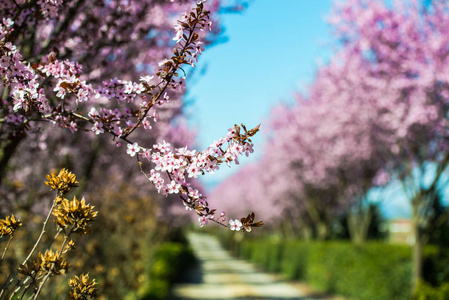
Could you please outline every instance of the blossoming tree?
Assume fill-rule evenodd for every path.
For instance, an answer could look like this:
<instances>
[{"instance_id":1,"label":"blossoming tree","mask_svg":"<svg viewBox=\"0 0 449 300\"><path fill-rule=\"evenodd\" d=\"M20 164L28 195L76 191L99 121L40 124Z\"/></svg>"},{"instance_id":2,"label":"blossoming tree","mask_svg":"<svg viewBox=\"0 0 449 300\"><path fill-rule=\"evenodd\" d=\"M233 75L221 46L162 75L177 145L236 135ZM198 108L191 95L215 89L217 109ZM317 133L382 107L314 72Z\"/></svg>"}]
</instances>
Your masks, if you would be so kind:
<instances>
[{"instance_id":1,"label":"blossoming tree","mask_svg":"<svg viewBox=\"0 0 449 300\"><path fill-rule=\"evenodd\" d=\"M19 202L8 190L20 183L39 180L34 172L48 172L39 168L48 168L51 160L58 160L59 164L85 167L79 184L95 189L95 183L101 183L103 174L106 180L147 183L163 196L179 196L187 209L196 213L202 226L211 221L236 230L262 225L255 221L253 215L228 223L223 216L217 216L192 180L205 173L213 173L223 164L231 165L241 154L252 152L251 137L259 130L238 126L232 127L227 134L202 152L191 149L191 134L180 119L186 74L189 68L194 66L205 45L211 42L220 31L211 25L219 22L217 11L222 8L223 2L162 1L154 0L130 1L40 1L12 0L0 2L0 122L0 184L2 188L2 214L11 209L25 209L37 196L22 196ZM111 154L118 151L128 156L125 160ZM93 170L94 165L104 167L104 171Z\"/></svg>"},{"instance_id":2,"label":"blossoming tree","mask_svg":"<svg viewBox=\"0 0 449 300\"><path fill-rule=\"evenodd\" d=\"M273 116L273 133L261 162L262 170L271 175L274 184L263 188L265 192L275 188L276 193L264 193L270 200L282 198L297 201L307 214L318 223L334 218L339 209L349 210L352 215L349 220L352 235L360 239L365 235L370 216L366 214L366 193L373 185L385 183L385 178L391 177L401 182L411 204L415 239L413 255L414 266L413 277L414 288L422 275L422 250L434 228L447 217L447 213L437 215L434 210L441 198L441 189L447 182L448 153L447 133L449 50L449 7L446 1L433 1L423 8L418 1L397 1L391 8L382 1L360 0L349 0L336 6L330 21L334 24L335 35L339 41L336 53L329 64L320 69L307 97L300 97L293 107L281 108Z\"/></svg>"},{"instance_id":3,"label":"blossoming tree","mask_svg":"<svg viewBox=\"0 0 449 300\"><path fill-rule=\"evenodd\" d=\"M172 97L178 97L184 86L184 65L194 65L203 48L203 41L212 23L210 11L205 10L202 1L190 11L185 12L175 26L175 34L173 38L167 34L167 28L172 27L176 13L189 9L190 2L156 4L151 1L91 3L80 1L68 4L61 1L30 3L23 1L3 1L1 7L3 14L0 39L1 43L1 74L3 78L2 121L2 148L1 165L6 166L20 143L30 131L34 130L45 120L73 132L86 129L96 135L107 134L113 137L116 144L127 143L127 153L133 157L154 164L150 172L144 170L145 165L140 161L141 170L163 195L180 194L185 205L199 214L203 224L214 215L214 210L209 209L204 197L187 182L187 178L196 178L205 172L213 173L223 163L229 164L243 153L253 152L250 137L257 132L257 128L250 130L237 126L233 127L225 137L216 141L206 150L199 152L185 147L174 149L166 141L159 141L152 147L141 147L131 137L146 134L164 111ZM177 42L170 56L168 51L171 39ZM8 168L2 167L2 178ZM140 76L139 82L131 80ZM212 6L217 9L217 1ZM142 75L150 72L155 75ZM171 112L165 119L170 119Z\"/></svg>"},{"instance_id":4,"label":"blossoming tree","mask_svg":"<svg viewBox=\"0 0 449 300\"><path fill-rule=\"evenodd\" d=\"M446 1L434 1L423 10L418 2L399 1L390 9L383 2L369 1L350 1L337 9L332 20L336 25L337 34L343 40L348 56L362 57L364 63L371 74L367 79L379 88L378 108L382 111L378 129L390 135L392 154L389 169L402 183L412 206L412 216L415 238L413 259L414 263L413 282L415 288L418 281L422 276L422 252L431 232L441 220L436 220L434 212L435 203L440 201L439 189L445 184L444 174L448 165L448 153L446 132L448 104L449 38L448 32L449 16L449 8ZM446 213L439 217L447 217Z\"/></svg>"}]
</instances>

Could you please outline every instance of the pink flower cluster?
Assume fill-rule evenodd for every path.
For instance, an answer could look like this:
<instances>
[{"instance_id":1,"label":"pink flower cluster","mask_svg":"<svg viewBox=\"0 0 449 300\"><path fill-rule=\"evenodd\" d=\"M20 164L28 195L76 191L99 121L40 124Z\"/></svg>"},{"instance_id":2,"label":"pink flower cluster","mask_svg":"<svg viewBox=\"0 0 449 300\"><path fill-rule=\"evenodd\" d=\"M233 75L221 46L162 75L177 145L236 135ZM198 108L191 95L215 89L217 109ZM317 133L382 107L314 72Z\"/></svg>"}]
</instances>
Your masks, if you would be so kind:
<instances>
[{"instance_id":1,"label":"pink flower cluster","mask_svg":"<svg viewBox=\"0 0 449 300\"><path fill-rule=\"evenodd\" d=\"M192 16L186 13L182 15L182 19L176 22L178 22L174 27L176 34L172 39L178 43L184 40L186 42L184 37L185 35L183 29L185 28L180 24L187 22L191 22L192 20L191 18ZM205 44L201 41L197 41L192 44L192 48L196 51L192 52L189 52L189 56L186 59L189 64L193 67L195 67L195 63L198 57L204 50L203 45ZM211 31L212 22L210 21L208 22L202 22L198 24L201 31L207 28ZM201 1L197 3L200 5L207 1Z\"/></svg>"},{"instance_id":2,"label":"pink flower cluster","mask_svg":"<svg viewBox=\"0 0 449 300\"><path fill-rule=\"evenodd\" d=\"M46 77L52 77L58 80L53 91L56 92L56 97L64 99L67 94L72 93L76 94L76 103L88 101L93 92L91 85L87 85L86 81L82 81L78 78L82 68L77 62L71 62L67 60L61 61L54 59L51 54L47 59L43 60L41 64L37 67L37 71L41 72ZM47 64L46 60L51 60Z\"/></svg>"},{"instance_id":3,"label":"pink flower cluster","mask_svg":"<svg viewBox=\"0 0 449 300\"><path fill-rule=\"evenodd\" d=\"M147 177L156 187L159 192L165 195L172 194L180 194L187 209L193 210L199 207L207 207L207 203L204 196L196 189L192 188L187 181L188 178L195 178L207 172L212 174L219 169L221 163L225 162L229 167L232 162L238 163L238 157L243 154L248 155L253 152L253 144L245 138L237 139L241 137L239 127L237 126L228 131L227 135L215 142L203 151L198 153L194 150L190 150L185 147L173 150L170 144L164 141L154 145L152 150L148 149L143 149L142 156L154 165ZM214 211L207 211L200 211L200 224L204 225L208 219L213 219ZM140 151L137 144L128 145L128 154L133 156ZM219 222L224 221L224 213L221 217Z\"/></svg>"},{"instance_id":4,"label":"pink flower cluster","mask_svg":"<svg viewBox=\"0 0 449 300\"><path fill-rule=\"evenodd\" d=\"M183 21L190 22L191 26L180 25L188 34L188 40L184 41L176 51L176 55L169 59L165 59L159 64L161 68L158 74L159 82L153 82L154 76L140 76L140 83L116 78L103 82L97 89L93 90L92 85L81 79L82 66L77 62L72 62L68 60L57 60L55 52L43 57L39 64L31 64L23 59L16 47L8 41L13 32L14 20L3 18L0 28L0 75L6 85L10 85L13 102L8 119L8 123L16 125L20 121L25 122L34 119L45 118L62 127L68 128L73 132L77 131L78 123L90 122L93 126L91 130L97 134L106 132L111 133L118 137L125 133L126 137L138 127L142 127L147 130L152 128L147 115L149 110L156 104L160 106L169 103L169 96L166 90L169 86L178 92L184 86L183 79L175 79L175 73L182 64L193 64L192 60L196 60L202 46L199 36L195 31L202 30L208 26L207 18L209 13L202 8L191 14L184 13ZM113 99L126 106L122 110L115 108L107 114L91 114L84 116L79 113L79 103L93 100L97 103L110 104ZM54 11L62 4L58 1L43 0L38 3L41 7L44 14L54 18ZM64 104L60 107L50 107L47 98L50 94L41 87L45 80L45 84L52 83L54 95ZM38 116L19 117L15 115L19 110L27 112L33 110ZM142 101L138 109L133 104L138 96ZM154 110L153 117L156 122L157 114ZM184 57L180 61L177 57Z\"/></svg>"},{"instance_id":5,"label":"pink flower cluster","mask_svg":"<svg viewBox=\"0 0 449 300\"><path fill-rule=\"evenodd\" d=\"M63 4L63 0L38 0L37 3L40 7L40 10L42 14L45 18L53 18L57 16L58 10Z\"/></svg>"},{"instance_id":6,"label":"pink flower cluster","mask_svg":"<svg viewBox=\"0 0 449 300\"><path fill-rule=\"evenodd\" d=\"M13 20L3 18L2 23L0 26L0 77L3 77L3 84L11 86L11 94L13 101L13 105L8 113L13 114L21 109L28 111L32 105L44 113L48 109L47 101L42 88L40 88L39 83L33 69L29 65L22 61L22 56L18 51L16 46L9 42L7 42L8 36L13 32L12 28L14 24ZM12 115L9 119L15 119Z\"/></svg>"}]
</instances>

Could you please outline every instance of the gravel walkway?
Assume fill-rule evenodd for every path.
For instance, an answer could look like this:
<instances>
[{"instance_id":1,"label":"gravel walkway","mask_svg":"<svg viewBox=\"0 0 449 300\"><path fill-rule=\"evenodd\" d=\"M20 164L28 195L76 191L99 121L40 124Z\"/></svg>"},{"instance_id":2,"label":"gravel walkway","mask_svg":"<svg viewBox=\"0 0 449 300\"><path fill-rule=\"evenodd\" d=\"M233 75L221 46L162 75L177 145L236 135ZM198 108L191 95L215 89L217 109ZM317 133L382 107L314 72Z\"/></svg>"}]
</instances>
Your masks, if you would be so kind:
<instances>
[{"instance_id":1,"label":"gravel walkway","mask_svg":"<svg viewBox=\"0 0 449 300\"><path fill-rule=\"evenodd\" d=\"M315 300L322 299L331 300L336 300L337 298L315 294L303 285L290 283L277 276L262 272L253 265L243 260L232 257L220 244L216 238L212 236L204 234L192 234L188 237L192 248L196 256L199 260L199 264L197 268L191 270L186 277L185 283L180 283L175 285L172 290L172 295L170 299L177 300L199 299L220 300L242 300L247 299L256 300L275 300L279 299L298 300Z\"/></svg>"}]
</instances>

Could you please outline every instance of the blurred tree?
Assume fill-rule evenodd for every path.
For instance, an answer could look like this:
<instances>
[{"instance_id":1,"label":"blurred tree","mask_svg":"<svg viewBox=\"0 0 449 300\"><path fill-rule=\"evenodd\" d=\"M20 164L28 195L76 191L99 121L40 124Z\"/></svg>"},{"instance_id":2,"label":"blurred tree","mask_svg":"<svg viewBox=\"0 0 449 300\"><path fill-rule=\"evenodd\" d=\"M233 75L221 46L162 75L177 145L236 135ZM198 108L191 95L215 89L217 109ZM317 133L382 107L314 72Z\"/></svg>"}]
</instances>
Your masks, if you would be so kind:
<instances>
[{"instance_id":1,"label":"blurred tree","mask_svg":"<svg viewBox=\"0 0 449 300\"><path fill-rule=\"evenodd\" d=\"M413 255L414 266L413 286L416 290L417 283L422 276L422 251L429 238L429 234L439 222L435 218L434 204L438 201L438 190L447 183L444 174L447 168L449 159L446 134L448 103L448 66L449 42L448 37L449 7L445 1L434 1L423 11L418 2L399 1L390 9L383 2L373 1L350 1L337 8L332 20L336 26L336 31L344 45L347 56L361 57L372 75L370 79L384 92L379 102L384 110L384 123L378 128L390 134L394 139L391 144L392 155L388 167L394 176L402 182L412 206L415 241Z\"/></svg>"},{"instance_id":2,"label":"blurred tree","mask_svg":"<svg viewBox=\"0 0 449 300\"><path fill-rule=\"evenodd\" d=\"M415 239L413 254L413 288L422 276L422 252L433 230L447 218L447 206L443 213L437 214L440 190L447 184L447 170L449 159L447 128L449 89L449 4L445 1L431 1L423 11L420 1L396 1L391 7L382 1L366 0L350 0L336 5L330 21L334 26L334 34L339 41L334 58L319 70L307 96L298 96L295 105L278 107L272 114L272 123L263 158L249 175L267 179L262 186L256 185L245 190L256 193L260 207L270 203L283 221L293 211L298 219L306 215L311 220L319 238L326 238L332 220L344 212L349 212L348 225L350 236L356 242L363 242L367 237L373 216L367 197L370 188L395 180L400 181L411 204Z\"/></svg>"}]
</instances>

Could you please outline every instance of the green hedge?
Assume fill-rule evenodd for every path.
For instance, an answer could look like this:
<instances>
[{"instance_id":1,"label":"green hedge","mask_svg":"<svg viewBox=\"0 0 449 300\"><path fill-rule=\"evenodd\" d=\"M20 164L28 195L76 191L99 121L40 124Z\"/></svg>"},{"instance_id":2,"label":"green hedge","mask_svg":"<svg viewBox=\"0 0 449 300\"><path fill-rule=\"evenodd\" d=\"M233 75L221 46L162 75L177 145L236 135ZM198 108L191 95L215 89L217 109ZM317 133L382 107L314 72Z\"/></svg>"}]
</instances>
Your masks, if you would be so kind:
<instances>
[{"instance_id":1,"label":"green hedge","mask_svg":"<svg viewBox=\"0 0 449 300\"><path fill-rule=\"evenodd\" d=\"M445 300L449 299L449 283L444 283L439 287L438 288L434 287L429 284L424 282L420 282L418 286L418 290L416 300Z\"/></svg>"},{"instance_id":2,"label":"green hedge","mask_svg":"<svg viewBox=\"0 0 449 300\"><path fill-rule=\"evenodd\" d=\"M195 260L193 253L187 245L183 243L175 243L171 242L169 243L165 243L160 246L155 255L154 261L149 276L149 281L141 290L139 299L144 300L158 300L167 299L170 289L171 283L175 282L181 274L178 270L183 270L189 267Z\"/></svg>"},{"instance_id":3,"label":"green hedge","mask_svg":"<svg viewBox=\"0 0 449 300\"><path fill-rule=\"evenodd\" d=\"M383 300L387 299L406 300L410 298L411 258L411 251L408 247L371 243L357 247L347 242L304 242L298 241L278 242L258 240L244 240L240 246L240 254L245 257L271 271L279 271L290 279L307 281L321 291L334 293L360 300Z\"/></svg>"},{"instance_id":4,"label":"green hedge","mask_svg":"<svg viewBox=\"0 0 449 300\"><path fill-rule=\"evenodd\" d=\"M449 252L447 248L440 248L436 246L428 246L425 248L424 259L424 264L423 269L424 277L425 281L429 283L434 286L440 286L449 283Z\"/></svg>"}]
</instances>

